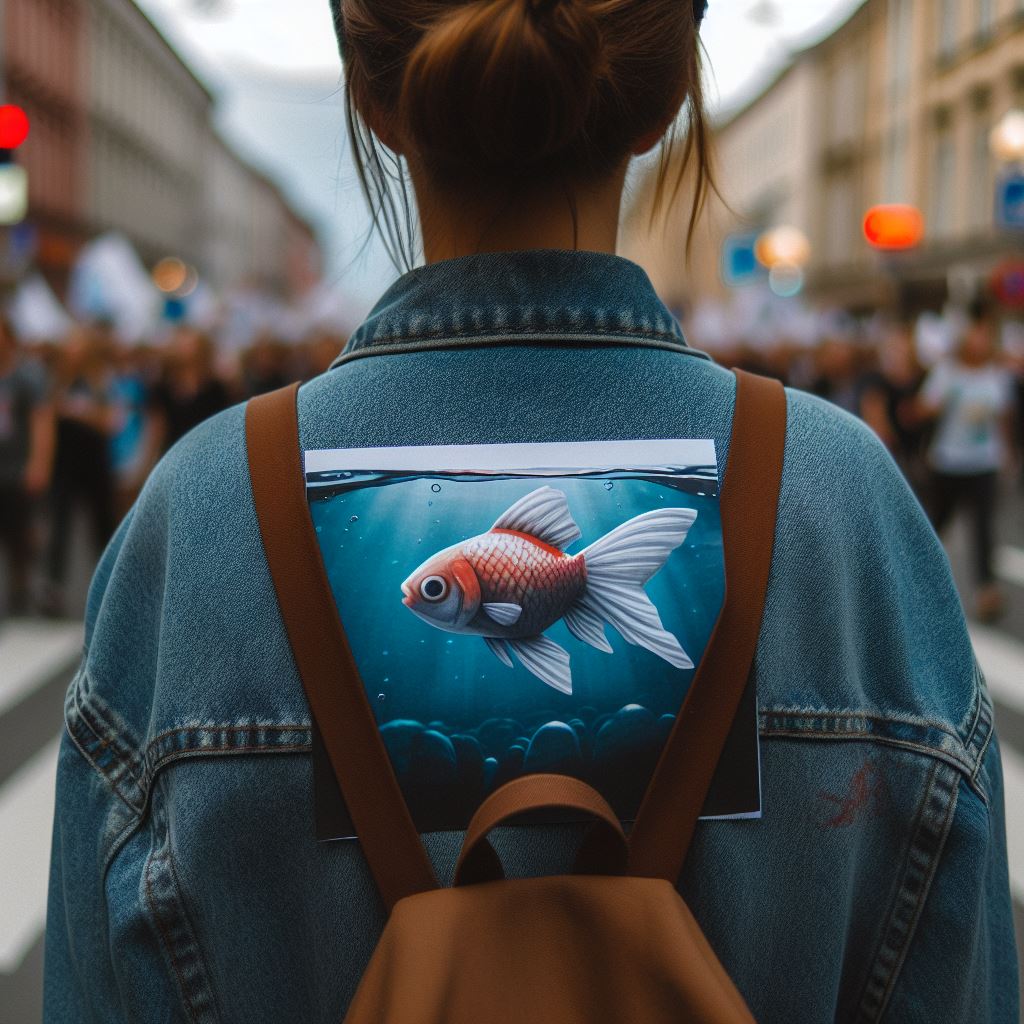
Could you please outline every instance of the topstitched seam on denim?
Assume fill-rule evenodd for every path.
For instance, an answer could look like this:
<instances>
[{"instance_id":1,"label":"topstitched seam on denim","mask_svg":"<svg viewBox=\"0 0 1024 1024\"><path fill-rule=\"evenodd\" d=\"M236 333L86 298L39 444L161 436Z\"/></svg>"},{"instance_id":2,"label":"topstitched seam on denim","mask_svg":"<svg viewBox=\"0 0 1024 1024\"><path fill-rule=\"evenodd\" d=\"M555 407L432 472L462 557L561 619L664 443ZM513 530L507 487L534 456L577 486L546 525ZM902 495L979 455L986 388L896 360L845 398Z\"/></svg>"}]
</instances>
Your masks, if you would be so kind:
<instances>
[{"instance_id":1,"label":"topstitched seam on denim","mask_svg":"<svg viewBox=\"0 0 1024 1024\"><path fill-rule=\"evenodd\" d=\"M139 779L133 770L130 759L133 755L130 751L122 749L117 732L104 722L98 699L94 697L77 705L78 716L94 734L102 749L109 751L117 771L109 772L96 765L113 788L119 789L124 775L128 776L137 792L143 792L143 788Z\"/></svg>"},{"instance_id":2,"label":"topstitched seam on denim","mask_svg":"<svg viewBox=\"0 0 1024 1024\"><path fill-rule=\"evenodd\" d=\"M229 725L207 724L192 726L184 726L166 730L153 737L147 745L147 754L155 746L163 740L172 736L196 733L225 733L271 731L279 732L290 731L308 731L312 728L310 722L289 724L273 724L255 723L247 725Z\"/></svg>"},{"instance_id":3,"label":"topstitched seam on denim","mask_svg":"<svg viewBox=\"0 0 1024 1024\"><path fill-rule=\"evenodd\" d=\"M924 727L932 728L955 740L959 746L964 746L964 739L951 727L929 719L879 715L872 712L812 710L805 708L776 708L766 709L762 708L759 715L763 720L769 718L787 718L809 720L818 719L859 720L890 725L905 725L919 728Z\"/></svg>"},{"instance_id":4,"label":"topstitched seam on denim","mask_svg":"<svg viewBox=\"0 0 1024 1024\"><path fill-rule=\"evenodd\" d=\"M987 717L987 726L985 736L977 756L971 778L972 785L980 791L981 787L978 781L978 777L981 773L984 762L994 731L992 716L990 713Z\"/></svg>"},{"instance_id":5,"label":"topstitched seam on denim","mask_svg":"<svg viewBox=\"0 0 1024 1024\"><path fill-rule=\"evenodd\" d=\"M972 767L970 762L956 756L953 752L869 732L827 733L814 733L804 730L787 731L783 730L761 730L760 734L762 738L783 738L813 742L843 741L866 742L907 750L948 765L961 773L970 787L986 805L990 804L988 794L972 779Z\"/></svg>"},{"instance_id":6,"label":"topstitched seam on denim","mask_svg":"<svg viewBox=\"0 0 1024 1024\"><path fill-rule=\"evenodd\" d=\"M137 819L139 811L120 791L116 786L111 785L108 776L95 762L93 758L83 746L83 742L75 733L70 723L65 719L65 731L75 748L91 769L101 776L108 785L108 787L114 794L132 813L133 817Z\"/></svg>"},{"instance_id":7,"label":"topstitched seam on denim","mask_svg":"<svg viewBox=\"0 0 1024 1024\"><path fill-rule=\"evenodd\" d=\"M896 925L898 909L904 894L905 875L916 847L916 837L924 820L933 785L940 767L936 763L932 768L918 804L903 852L900 871L895 876L887 910L873 955L869 963L858 1011L858 1020L870 1022L879 1020L894 965L891 961L886 968L883 962L884 957L892 960L890 949L890 933Z\"/></svg>"},{"instance_id":8,"label":"topstitched seam on denim","mask_svg":"<svg viewBox=\"0 0 1024 1024\"><path fill-rule=\"evenodd\" d=\"M109 771L99 764L89 748L94 745L87 735L79 735L78 729L88 730L96 743L109 752L115 765L121 768L121 757L117 750L105 743L85 714L76 691L68 696L72 706L65 705L65 729L82 756L100 776L116 796L136 815L141 814L141 807L134 804L122 790L118 779Z\"/></svg>"},{"instance_id":9,"label":"topstitched seam on denim","mask_svg":"<svg viewBox=\"0 0 1024 1024\"><path fill-rule=\"evenodd\" d=\"M907 850L898 897L912 901L911 918L902 929L903 935L902 941L894 951L895 958L888 970L888 977L873 1019L878 1020L885 1012L913 941L923 908L943 855L957 804L957 779L944 784L941 766L936 766L921 805L921 810L911 834L912 838ZM910 857L915 853L926 860L922 879L917 893L907 892L906 885L909 876L916 866ZM929 806L934 796L944 794L945 798L942 821L934 830L930 824ZM930 837L922 834L925 829L935 834L935 848L928 857L921 845ZM889 945L891 928L887 925L883 933L883 940L875 959L879 959ZM889 912L889 922L895 926L895 918L899 908L897 899Z\"/></svg>"},{"instance_id":10,"label":"topstitched seam on denim","mask_svg":"<svg viewBox=\"0 0 1024 1024\"><path fill-rule=\"evenodd\" d=\"M352 350L365 346L412 341L432 341L449 338L456 341L481 339L491 337L513 339L517 337L534 338L548 336L563 336L569 338L592 338L599 343L607 338L634 338L670 341L678 345L683 344L683 335L662 330L622 329L605 331L596 326L586 326L577 330L559 326L541 328L519 328L483 327L467 331L445 328L414 332L404 328L390 332L376 331L352 342Z\"/></svg>"},{"instance_id":11,"label":"topstitched seam on denim","mask_svg":"<svg viewBox=\"0 0 1024 1024\"><path fill-rule=\"evenodd\" d=\"M465 338L413 339L373 342L361 342L342 352L331 364L331 370L360 358L381 355L394 355L488 347L524 347L521 343L505 334L495 335L482 335ZM643 348L685 355L705 360L710 359L707 354L686 344L684 339L643 338L629 335L605 335L598 337L588 334L574 335L551 333L523 336L532 342L545 341L555 344L567 344L583 348L587 342L596 347L608 347Z\"/></svg>"},{"instance_id":12,"label":"topstitched seam on denim","mask_svg":"<svg viewBox=\"0 0 1024 1024\"><path fill-rule=\"evenodd\" d=\"M878 988L877 980L881 970L880 961L887 949L890 924L901 896L903 888L903 873L898 871L894 873L886 904L887 910L872 957L868 960L858 1012L858 1020L878 1018L880 1001L874 994ZM928 774L925 787L914 813L913 820L907 834L907 839L902 849L901 864L905 867L915 846L914 838L924 816L931 788L939 768L939 764L934 764ZM867 1016L866 1005L871 998L876 1004L871 1016Z\"/></svg>"},{"instance_id":13,"label":"topstitched seam on denim","mask_svg":"<svg viewBox=\"0 0 1024 1024\"><path fill-rule=\"evenodd\" d=\"M965 731L965 743L970 746L982 716L984 703L983 692L983 682L977 662L975 661L972 673L973 693L972 706L969 713L971 720L970 724Z\"/></svg>"},{"instance_id":14,"label":"topstitched seam on denim","mask_svg":"<svg viewBox=\"0 0 1024 1024\"><path fill-rule=\"evenodd\" d=\"M133 765L138 768L141 761L137 743L127 743L123 740L120 727L110 717L110 711L103 700L90 694L77 704L79 712L95 732L104 749L110 749L117 758L125 763L125 770L138 787L138 777L132 770Z\"/></svg>"},{"instance_id":15,"label":"topstitched seam on denim","mask_svg":"<svg viewBox=\"0 0 1024 1024\"><path fill-rule=\"evenodd\" d=\"M147 901L159 932L162 943L170 960L178 981L178 985L188 1013L190 1018L193 1022L198 1022L198 1017L195 1011L190 992L186 987L179 962L169 938L159 909L157 908L152 889L152 867L156 860L163 856L152 852L147 860L146 873L146 887Z\"/></svg>"},{"instance_id":16,"label":"topstitched seam on denim","mask_svg":"<svg viewBox=\"0 0 1024 1024\"><path fill-rule=\"evenodd\" d=\"M207 756L220 756L251 753L279 753L310 752L312 743L298 743L296 744L281 744L253 745L241 747L232 746L189 748L167 754L162 756L154 762L150 776L150 783L154 779L161 769L170 763L185 759L197 759Z\"/></svg>"},{"instance_id":17,"label":"topstitched seam on denim","mask_svg":"<svg viewBox=\"0 0 1024 1024\"><path fill-rule=\"evenodd\" d=\"M175 866L175 862L171 853L169 836L168 832L168 851L167 864L180 904L181 913L188 928L190 941L195 959L202 966L202 976L205 981L204 993L213 1007L213 1016L218 1019L222 1016L213 986L211 973L202 948L198 940L193 922L189 918L187 905L184 900L184 890Z\"/></svg>"}]
</instances>

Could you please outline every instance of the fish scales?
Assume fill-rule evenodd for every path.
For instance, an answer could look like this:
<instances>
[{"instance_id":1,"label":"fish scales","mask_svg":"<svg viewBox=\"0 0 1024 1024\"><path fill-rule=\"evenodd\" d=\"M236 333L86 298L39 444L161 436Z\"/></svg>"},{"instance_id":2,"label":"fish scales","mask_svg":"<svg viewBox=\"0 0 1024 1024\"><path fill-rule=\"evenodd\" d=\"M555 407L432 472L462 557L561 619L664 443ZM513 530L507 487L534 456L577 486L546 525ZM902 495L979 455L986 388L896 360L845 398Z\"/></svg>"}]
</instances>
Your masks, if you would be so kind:
<instances>
[{"instance_id":1,"label":"fish scales","mask_svg":"<svg viewBox=\"0 0 1024 1024\"><path fill-rule=\"evenodd\" d=\"M557 553L525 535L488 533L467 542L463 552L479 578L483 602L515 603L524 609L518 621L511 626L491 630L492 634L511 638L535 636L561 618L572 604L584 593L586 581L586 571L583 557Z\"/></svg>"},{"instance_id":2,"label":"fish scales","mask_svg":"<svg viewBox=\"0 0 1024 1024\"><path fill-rule=\"evenodd\" d=\"M513 654L531 674L565 695L573 692L568 652L543 632L562 619L576 639L606 653L614 653L603 630L610 623L628 643L642 646L678 669L693 669L693 663L675 635L664 629L658 612L643 587L684 539L697 514L693 509L656 508L623 523L573 556L562 549L581 537L563 491L543 485L518 500L498 518L491 530L441 550L422 563L401 585L402 601L412 612L439 630L482 637L499 661L511 668Z\"/></svg>"}]
</instances>

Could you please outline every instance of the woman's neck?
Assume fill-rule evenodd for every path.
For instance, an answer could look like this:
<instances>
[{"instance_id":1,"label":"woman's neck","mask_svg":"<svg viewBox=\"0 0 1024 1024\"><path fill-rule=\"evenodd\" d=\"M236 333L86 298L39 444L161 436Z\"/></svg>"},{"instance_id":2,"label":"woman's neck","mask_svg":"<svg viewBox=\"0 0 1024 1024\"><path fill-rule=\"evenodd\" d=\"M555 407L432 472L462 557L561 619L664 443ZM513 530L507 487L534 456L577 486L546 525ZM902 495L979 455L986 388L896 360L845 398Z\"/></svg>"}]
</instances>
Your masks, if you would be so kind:
<instances>
[{"instance_id":1,"label":"woman's neck","mask_svg":"<svg viewBox=\"0 0 1024 1024\"><path fill-rule=\"evenodd\" d=\"M571 249L615 253L625 168L622 172L597 185L576 189L572 197L562 192L536 192L527 197L509 196L503 199L473 200L464 195L433 189L414 176L426 264L473 253L516 251L536 249Z\"/></svg>"}]
</instances>

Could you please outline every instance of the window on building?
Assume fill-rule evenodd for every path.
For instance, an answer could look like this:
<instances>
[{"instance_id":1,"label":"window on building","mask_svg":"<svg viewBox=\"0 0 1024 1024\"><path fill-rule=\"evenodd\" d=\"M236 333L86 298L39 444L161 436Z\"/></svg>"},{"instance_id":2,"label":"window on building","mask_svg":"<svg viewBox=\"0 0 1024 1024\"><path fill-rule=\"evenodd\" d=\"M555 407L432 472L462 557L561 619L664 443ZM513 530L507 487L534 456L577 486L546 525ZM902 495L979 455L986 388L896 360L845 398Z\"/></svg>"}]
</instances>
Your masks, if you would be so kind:
<instances>
[{"instance_id":1,"label":"window on building","mask_svg":"<svg viewBox=\"0 0 1024 1024\"><path fill-rule=\"evenodd\" d=\"M843 54L842 60L832 75L830 105L830 137L832 143L843 143L852 141L860 137L864 111L864 91L865 87L864 64L860 50Z\"/></svg>"},{"instance_id":2,"label":"window on building","mask_svg":"<svg viewBox=\"0 0 1024 1024\"><path fill-rule=\"evenodd\" d=\"M995 26L995 0L977 0L977 31L979 36L983 38L991 36Z\"/></svg>"},{"instance_id":3,"label":"window on building","mask_svg":"<svg viewBox=\"0 0 1024 1024\"><path fill-rule=\"evenodd\" d=\"M826 196L825 251L827 262L833 266L849 263L854 253L857 240L857 208L855 183L852 175L845 173L834 177L827 183Z\"/></svg>"},{"instance_id":4,"label":"window on building","mask_svg":"<svg viewBox=\"0 0 1024 1024\"><path fill-rule=\"evenodd\" d=\"M893 102L899 102L906 94L911 76L913 45L912 35L913 23L913 0L892 0L889 9L889 29L888 33L889 47L888 63L890 96Z\"/></svg>"},{"instance_id":5,"label":"window on building","mask_svg":"<svg viewBox=\"0 0 1024 1024\"><path fill-rule=\"evenodd\" d=\"M908 133L906 121L901 121L889 131L885 141L884 160L884 176L885 198L887 202L910 202L908 166Z\"/></svg>"},{"instance_id":6,"label":"window on building","mask_svg":"<svg viewBox=\"0 0 1024 1024\"><path fill-rule=\"evenodd\" d=\"M956 162L955 143L952 128L948 116L940 116L936 121L930 185L931 197L929 222L935 235L939 237L947 236L952 233L955 221L955 180Z\"/></svg>"},{"instance_id":7,"label":"window on building","mask_svg":"<svg viewBox=\"0 0 1024 1024\"><path fill-rule=\"evenodd\" d=\"M938 49L940 58L949 58L955 53L958 41L959 20L958 16L961 0L938 0Z\"/></svg>"},{"instance_id":8,"label":"window on building","mask_svg":"<svg viewBox=\"0 0 1024 1024\"><path fill-rule=\"evenodd\" d=\"M993 181L993 162L990 145L991 120L987 110L983 109L977 112L972 127L971 152L971 175L969 185L969 203L970 221L972 229L983 231L991 225L994 198Z\"/></svg>"}]
</instances>

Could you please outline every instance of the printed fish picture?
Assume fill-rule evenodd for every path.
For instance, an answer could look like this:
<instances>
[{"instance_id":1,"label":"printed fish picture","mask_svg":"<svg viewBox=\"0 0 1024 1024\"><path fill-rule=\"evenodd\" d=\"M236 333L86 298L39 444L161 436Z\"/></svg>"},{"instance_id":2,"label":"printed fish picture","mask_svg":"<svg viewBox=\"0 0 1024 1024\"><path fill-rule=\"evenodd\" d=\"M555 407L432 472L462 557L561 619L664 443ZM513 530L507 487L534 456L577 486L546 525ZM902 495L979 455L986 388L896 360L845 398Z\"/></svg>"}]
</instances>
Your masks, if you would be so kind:
<instances>
[{"instance_id":1,"label":"printed fish picture","mask_svg":"<svg viewBox=\"0 0 1024 1024\"><path fill-rule=\"evenodd\" d=\"M581 536L563 492L546 485L527 494L508 509L487 532L440 551L421 565L401 586L403 603L416 615L443 631L480 636L503 665L513 668L512 653L534 676L560 692L573 693L569 652L542 633L560 619L576 639L609 654L614 652L605 635L604 623L611 624L628 643L644 647L678 669L692 669L694 664L674 635L663 628L659 613L642 588L686 537L698 514L691 508L658 509L630 519L573 556L564 550Z\"/></svg>"},{"instance_id":2,"label":"printed fish picture","mask_svg":"<svg viewBox=\"0 0 1024 1024\"><path fill-rule=\"evenodd\" d=\"M464 829L484 799L507 781L535 771L578 776L598 789L625 822L635 815L717 621L726 592L717 464L713 441L686 439L317 450L305 452L307 497L325 569L364 689L410 813L419 830ZM758 816L760 809L756 693L748 687L705 807L705 817ZM314 729L313 771L317 837L325 841L353 835L344 802Z\"/></svg>"}]
</instances>

